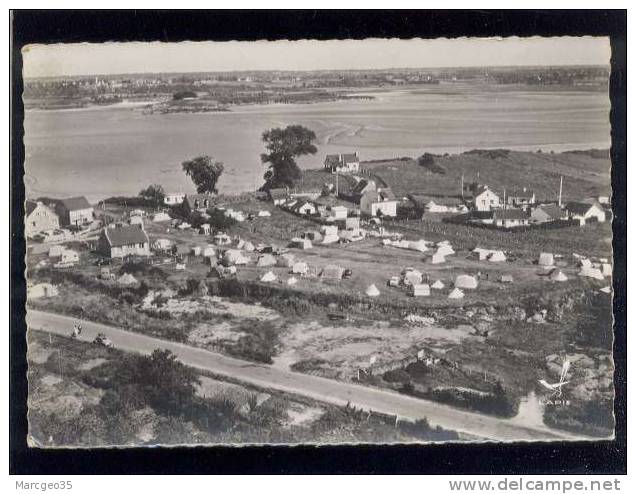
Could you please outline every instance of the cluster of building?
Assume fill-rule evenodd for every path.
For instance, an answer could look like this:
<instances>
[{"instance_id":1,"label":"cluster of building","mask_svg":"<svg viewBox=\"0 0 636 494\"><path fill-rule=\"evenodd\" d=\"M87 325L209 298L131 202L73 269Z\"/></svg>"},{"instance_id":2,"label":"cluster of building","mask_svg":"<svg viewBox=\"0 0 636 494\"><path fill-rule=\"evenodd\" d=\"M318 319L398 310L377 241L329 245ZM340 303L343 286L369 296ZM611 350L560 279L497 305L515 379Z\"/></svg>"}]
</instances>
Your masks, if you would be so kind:
<instances>
[{"instance_id":1,"label":"cluster of building","mask_svg":"<svg viewBox=\"0 0 636 494\"><path fill-rule=\"evenodd\" d=\"M88 225L94 221L94 209L89 203L85 197L74 197L58 200L52 200L46 204L41 201L33 201L27 200L25 204L25 235L29 238L33 237L39 234L52 234L61 228L70 227L80 227Z\"/></svg>"}]
</instances>

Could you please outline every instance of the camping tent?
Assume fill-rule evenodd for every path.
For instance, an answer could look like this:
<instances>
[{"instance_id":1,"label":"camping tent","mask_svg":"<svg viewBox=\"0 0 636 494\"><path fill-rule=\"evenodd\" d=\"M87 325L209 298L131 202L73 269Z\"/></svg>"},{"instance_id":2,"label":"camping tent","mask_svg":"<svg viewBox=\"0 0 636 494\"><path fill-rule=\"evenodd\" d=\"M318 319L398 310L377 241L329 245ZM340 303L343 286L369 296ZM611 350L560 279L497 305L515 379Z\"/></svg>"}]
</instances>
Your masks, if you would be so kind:
<instances>
[{"instance_id":1,"label":"camping tent","mask_svg":"<svg viewBox=\"0 0 636 494\"><path fill-rule=\"evenodd\" d=\"M458 275L455 281L455 287L465 289L476 289L478 285L477 279L475 277L468 275Z\"/></svg>"},{"instance_id":2,"label":"camping tent","mask_svg":"<svg viewBox=\"0 0 636 494\"><path fill-rule=\"evenodd\" d=\"M338 280L342 279L344 272L344 268L336 265L328 265L323 268L320 277L326 279L333 279Z\"/></svg>"},{"instance_id":3,"label":"camping tent","mask_svg":"<svg viewBox=\"0 0 636 494\"><path fill-rule=\"evenodd\" d=\"M446 262L445 256L444 255L439 253L440 252L436 252L431 258L431 264L440 264Z\"/></svg>"},{"instance_id":4,"label":"camping tent","mask_svg":"<svg viewBox=\"0 0 636 494\"><path fill-rule=\"evenodd\" d=\"M578 265L582 268L591 268L592 266L591 260L586 258L581 258L579 261Z\"/></svg>"},{"instance_id":5,"label":"camping tent","mask_svg":"<svg viewBox=\"0 0 636 494\"><path fill-rule=\"evenodd\" d=\"M122 285L132 285L138 283L137 279L131 274L130 273L126 273L124 274L118 278L117 282Z\"/></svg>"},{"instance_id":6,"label":"camping tent","mask_svg":"<svg viewBox=\"0 0 636 494\"><path fill-rule=\"evenodd\" d=\"M60 262L65 263L72 263L79 262L79 253L73 250L67 249L66 249L62 251Z\"/></svg>"},{"instance_id":7,"label":"camping tent","mask_svg":"<svg viewBox=\"0 0 636 494\"><path fill-rule=\"evenodd\" d=\"M263 275L260 279L261 282L272 282L276 280L277 279L275 275L270 271L269 271Z\"/></svg>"},{"instance_id":8,"label":"camping tent","mask_svg":"<svg viewBox=\"0 0 636 494\"><path fill-rule=\"evenodd\" d=\"M298 280L294 277L293 276L287 279L287 283L288 285L292 285L296 284Z\"/></svg>"},{"instance_id":9,"label":"camping tent","mask_svg":"<svg viewBox=\"0 0 636 494\"><path fill-rule=\"evenodd\" d=\"M380 295L380 291L378 289L375 285L376 284L371 284L366 290L365 292L367 296L371 297L375 297L379 295Z\"/></svg>"},{"instance_id":10,"label":"camping tent","mask_svg":"<svg viewBox=\"0 0 636 494\"><path fill-rule=\"evenodd\" d=\"M554 265L554 257L552 253L548 253L542 252L539 257L538 262L539 265L544 266L550 266Z\"/></svg>"},{"instance_id":11,"label":"camping tent","mask_svg":"<svg viewBox=\"0 0 636 494\"><path fill-rule=\"evenodd\" d=\"M410 291L411 296L415 297L420 296L430 296L430 286L427 284L415 284L411 286Z\"/></svg>"},{"instance_id":12,"label":"camping tent","mask_svg":"<svg viewBox=\"0 0 636 494\"><path fill-rule=\"evenodd\" d=\"M601 266L601 270L602 274L606 277L611 277L612 275L612 268L611 264L607 263L602 263Z\"/></svg>"},{"instance_id":13,"label":"camping tent","mask_svg":"<svg viewBox=\"0 0 636 494\"><path fill-rule=\"evenodd\" d=\"M338 232L338 227L334 225L322 225L320 229L321 233L325 236L337 236Z\"/></svg>"},{"instance_id":14,"label":"camping tent","mask_svg":"<svg viewBox=\"0 0 636 494\"><path fill-rule=\"evenodd\" d=\"M609 294L610 292L611 294L611 287L609 286L603 288L602 289L601 287L600 292Z\"/></svg>"},{"instance_id":15,"label":"camping tent","mask_svg":"<svg viewBox=\"0 0 636 494\"><path fill-rule=\"evenodd\" d=\"M513 281L513 276L511 275L502 275L500 279L501 283L512 283Z\"/></svg>"},{"instance_id":16,"label":"camping tent","mask_svg":"<svg viewBox=\"0 0 636 494\"><path fill-rule=\"evenodd\" d=\"M421 272L416 270L412 270L405 273L403 280L404 285L410 286L418 285L422 283L423 276Z\"/></svg>"},{"instance_id":17,"label":"camping tent","mask_svg":"<svg viewBox=\"0 0 636 494\"><path fill-rule=\"evenodd\" d=\"M412 250L420 252L426 252L428 249L426 245L426 242L422 239L421 239L417 241L413 241L409 242L409 249Z\"/></svg>"},{"instance_id":18,"label":"camping tent","mask_svg":"<svg viewBox=\"0 0 636 494\"><path fill-rule=\"evenodd\" d=\"M154 221L152 222L159 222L170 221L170 217L167 213L163 212L159 212L154 215L152 220Z\"/></svg>"},{"instance_id":19,"label":"camping tent","mask_svg":"<svg viewBox=\"0 0 636 494\"><path fill-rule=\"evenodd\" d=\"M444 283L440 280L436 280L431 286L431 288L436 289L442 289L445 287Z\"/></svg>"},{"instance_id":20,"label":"camping tent","mask_svg":"<svg viewBox=\"0 0 636 494\"><path fill-rule=\"evenodd\" d=\"M215 244L218 245L226 245L230 243L231 243L231 239L227 234L223 233L218 233L214 235L213 239Z\"/></svg>"},{"instance_id":21,"label":"camping tent","mask_svg":"<svg viewBox=\"0 0 636 494\"><path fill-rule=\"evenodd\" d=\"M249 259L243 256L242 252L240 250L232 249L228 249L224 254L222 260L222 264L227 267L227 266L238 265L244 265L248 263Z\"/></svg>"},{"instance_id":22,"label":"camping tent","mask_svg":"<svg viewBox=\"0 0 636 494\"><path fill-rule=\"evenodd\" d=\"M209 244L202 249L201 255L205 257L212 257L216 255L215 248Z\"/></svg>"},{"instance_id":23,"label":"camping tent","mask_svg":"<svg viewBox=\"0 0 636 494\"><path fill-rule=\"evenodd\" d=\"M303 262L296 262L292 267L292 273L295 274L306 274L308 271L308 267L307 263Z\"/></svg>"},{"instance_id":24,"label":"camping tent","mask_svg":"<svg viewBox=\"0 0 636 494\"><path fill-rule=\"evenodd\" d=\"M159 238L154 241L153 246L154 248L158 250L162 250L166 251L170 249L173 243L169 240L164 238Z\"/></svg>"},{"instance_id":25,"label":"camping tent","mask_svg":"<svg viewBox=\"0 0 636 494\"><path fill-rule=\"evenodd\" d=\"M302 249L309 249L313 247L311 240L304 238L295 237L290 241L289 246L289 247Z\"/></svg>"},{"instance_id":26,"label":"camping tent","mask_svg":"<svg viewBox=\"0 0 636 494\"><path fill-rule=\"evenodd\" d=\"M437 253L442 255L445 256L454 254L455 252L450 244L443 244L438 246Z\"/></svg>"},{"instance_id":27,"label":"camping tent","mask_svg":"<svg viewBox=\"0 0 636 494\"><path fill-rule=\"evenodd\" d=\"M339 236L336 234L328 234L323 237L321 244L328 244L337 243L339 240Z\"/></svg>"},{"instance_id":28,"label":"camping tent","mask_svg":"<svg viewBox=\"0 0 636 494\"><path fill-rule=\"evenodd\" d=\"M550 280L559 282L563 282L568 280L567 276L561 271L559 270L554 270L550 275Z\"/></svg>"},{"instance_id":29,"label":"camping tent","mask_svg":"<svg viewBox=\"0 0 636 494\"><path fill-rule=\"evenodd\" d=\"M295 261L295 257L294 254L289 253L285 253L280 256L278 256L277 260L276 265L280 267L292 267Z\"/></svg>"},{"instance_id":30,"label":"camping tent","mask_svg":"<svg viewBox=\"0 0 636 494\"><path fill-rule=\"evenodd\" d=\"M604 278L603 274L602 273L599 269L591 267L582 267L580 272L577 274L580 276L587 277L599 280L603 280Z\"/></svg>"},{"instance_id":31,"label":"camping tent","mask_svg":"<svg viewBox=\"0 0 636 494\"><path fill-rule=\"evenodd\" d=\"M491 262L505 262L506 258L505 254L501 251L492 251L488 259Z\"/></svg>"},{"instance_id":32,"label":"camping tent","mask_svg":"<svg viewBox=\"0 0 636 494\"><path fill-rule=\"evenodd\" d=\"M246 241L243 246L243 250L244 250L247 252L252 252L256 249L255 248L252 242Z\"/></svg>"},{"instance_id":33,"label":"camping tent","mask_svg":"<svg viewBox=\"0 0 636 494\"><path fill-rule=\"evenodd\" d=\"M471 251L471 258L476 260L480 260L481 261L486 260L491 253L492 252L491 250L477 247Z\"/></svg>"},{"instance_id":34,"label":"camping tent","mask_svg":"<svg viewBox=\"0 0 636 494\"><path fill-rule=\"evenodd\" d=\"M191 249L191 251L192 255L196 256L200 256L202 250L200 246L193 246Z\"/></svg>"},{"instance_id":35,"label":"camping tent","mask_svg":"<svg viewBox=\"0 0 636 494\"><path fill-rule=\"evenodd\" d=\"M258 257L257 266L261 267L270 266L275 266L276 264L276 260L274 256L270 254L264 254Z\"/></svg>"},{"instance_id":36,"label":"camping tent","mask_svg":"<svg viewBox=\"0 0 636 494\"><path fill-rule=\"evenodd\" d=\"M271 215L271 213L269 211L265 210L260 210L258 213L258 217L270 217Z\"/></svg>"},{"instance_id":37,"label":"camping tent","mask_svg":"<svg viewBox=\"0 0 636 494\"><path fill-rule=\"evenodd\" d=\"M464 297L464 295L463 291L458 288L455 288L449 293L448 298L451 299L460 299Z\"/></svg>"},{"instance_id":38,"label":"camping tent","mask_svg":"<svg viewBox=\"0 0 636 494\"><path fill-rule=\"evenodd\" d=\"M236 240L236 245L235 245L237 249L243 249L245 245L245 241L244 240L239 238L239 239Z\"/></svg>"}]
</instances>

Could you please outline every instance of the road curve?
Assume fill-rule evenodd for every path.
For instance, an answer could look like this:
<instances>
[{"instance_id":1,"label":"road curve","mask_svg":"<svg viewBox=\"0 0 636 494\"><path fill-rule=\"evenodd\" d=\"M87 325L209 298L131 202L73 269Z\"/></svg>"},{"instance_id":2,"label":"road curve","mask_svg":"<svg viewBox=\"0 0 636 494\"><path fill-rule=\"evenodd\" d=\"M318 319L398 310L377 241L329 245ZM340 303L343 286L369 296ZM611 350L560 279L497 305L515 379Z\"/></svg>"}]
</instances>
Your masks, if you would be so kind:
<instances>
[{"instance_id":1,"label":"road curve","mask_svg":"<svg viewBox=\"0 0 636 494\"><path fill-rule=\"evenodd\" d=\"M83 329L80 340L91 341L98 332L104 333L112 340L115 347L121 350L149 355L156 348L169 349L184 363L194 368L235 379L260 387L293 393L336 405L350 404L362 409L391 414L407 419L427 418L431 425L462 432L486 441L512 442L517 441L585 440L589 438L541 427L526 426L503 419L457 409L430 401L412 397L385 390L293 372L263 364L253 363L187 345L66 316L28 309L27 314L27 325L30 329L46 331L64 336L70 336L74 324L80 323Z\"/></svg>"}]
</instances>

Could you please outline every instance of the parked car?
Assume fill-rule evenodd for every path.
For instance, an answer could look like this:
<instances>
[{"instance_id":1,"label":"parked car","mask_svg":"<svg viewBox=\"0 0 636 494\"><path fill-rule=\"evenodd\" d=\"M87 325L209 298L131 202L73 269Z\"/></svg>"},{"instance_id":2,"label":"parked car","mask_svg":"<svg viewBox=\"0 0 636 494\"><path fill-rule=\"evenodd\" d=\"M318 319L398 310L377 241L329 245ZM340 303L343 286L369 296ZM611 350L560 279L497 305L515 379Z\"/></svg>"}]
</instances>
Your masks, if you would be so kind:
<instances>
[{"instance_id":1,"label":"parked car","mask_svg":"<svg viewBox=\"0 0 636 494\"><path fill-rule=\"evenodd\" d=\"M94 339L92 343L104 346L108 348L112 347L113 345L112 341L103 333L98 333Z\"/></svg>"},{"instance_id":2,"label":"parked car","mask_svg":"<svg viewBox=\"0 0 636 494\"><path fill-rule=\"evenodd\" d=\"M112 264L112 260L108 258L100 258L93 264L96 266L104 266Z\"/></svg>"}]
</instances>

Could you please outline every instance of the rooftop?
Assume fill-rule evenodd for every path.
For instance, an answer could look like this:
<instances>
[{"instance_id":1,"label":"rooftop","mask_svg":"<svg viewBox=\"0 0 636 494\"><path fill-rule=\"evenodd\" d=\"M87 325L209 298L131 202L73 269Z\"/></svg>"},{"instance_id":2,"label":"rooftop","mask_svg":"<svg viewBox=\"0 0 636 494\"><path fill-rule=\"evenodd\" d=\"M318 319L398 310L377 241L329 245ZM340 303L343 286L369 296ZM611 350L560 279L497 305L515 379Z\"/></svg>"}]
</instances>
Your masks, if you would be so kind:
<instances>
[{"instance_id":1,"label":"rooftop","mask_svg":"<svg viewBox=\"0 0 636 494\"><path fill-rule=\"evenodd\" d=\"M108 242L111 247L120 247L126 245L149 242L148 237L144 230L137 225L122 225L118 226L104 228L104 233Z\"/></svg>"}]
</instances>

